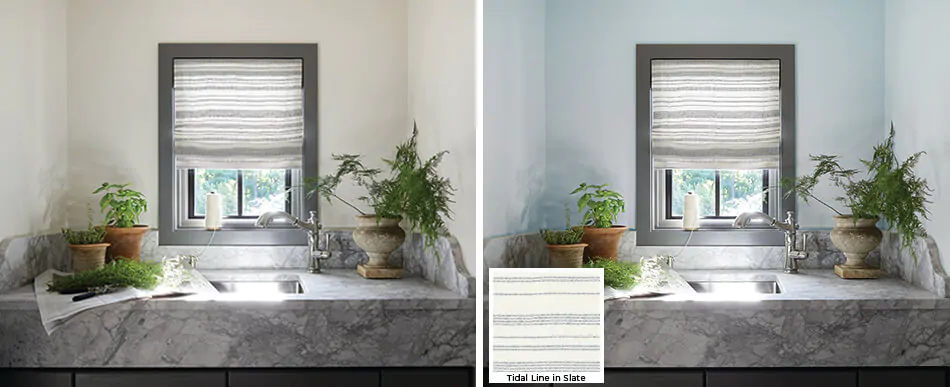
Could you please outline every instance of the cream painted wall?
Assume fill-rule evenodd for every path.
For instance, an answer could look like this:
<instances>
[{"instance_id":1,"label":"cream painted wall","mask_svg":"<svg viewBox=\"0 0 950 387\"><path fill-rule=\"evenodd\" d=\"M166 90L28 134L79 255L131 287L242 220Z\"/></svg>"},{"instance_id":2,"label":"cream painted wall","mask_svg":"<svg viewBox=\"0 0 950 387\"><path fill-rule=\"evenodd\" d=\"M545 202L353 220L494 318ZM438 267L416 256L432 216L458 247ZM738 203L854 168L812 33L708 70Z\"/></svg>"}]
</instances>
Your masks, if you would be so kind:
<instances>
[{"instance_id":1,"label":"cream painted wall","mask_svg":"<svg viewBox=\"0 0 950 387\"><path fill-rule=\"evenodd\" d=\"M319 128L320 171L325 174L335 168L330 153L361 153L376 166L383 166L379 158L387 155L406 137L407 107L407 9L405 0L169 0L155 1L133 0L70 0L68 16L69 198L70 224L85 224L85 203L97 200L90 192L102 182L130 182L147 196L152 207L142 221L156 228L158 223L157 88L157 44L168 42L319 43ZM321 219L327 227L354 227L353 211L344 206L321 203ZM355 197L362 192L345 186L341 194Z\"/></svg>"},{"instance_id":2,"label":"cream painted wall","mask_svg":"<svg viewBox=\"0 0 950 387\"><path fill-rule=\"evenodd\" d=\"M0 240L18 235L55 232L65 224L65 212L61 205L66 189L67 133L66 118L66 0L0 0L0 91L0 139L0 165L4 166L0 175L0 212L5 220L0 223Z\"/></svg>"},{"instance_id":3,"label":"cream painted wall","mask_svg":"<svg viewBox=\"0 0 950 387\"><path fill-rule=\"evenodd\" d=\"M464 259L470 273L475 273L476 220L475 215L476 198L475 109L475 0L409 0L408 21L409 108L410 118L417 121L420 132L419 148L421 156L426 157L441 150L449 150L439 171L451 180L458 190L455 195L454 218L448 225L450 231L459 241L462 247Z\"/></svg>"}]
</instances>

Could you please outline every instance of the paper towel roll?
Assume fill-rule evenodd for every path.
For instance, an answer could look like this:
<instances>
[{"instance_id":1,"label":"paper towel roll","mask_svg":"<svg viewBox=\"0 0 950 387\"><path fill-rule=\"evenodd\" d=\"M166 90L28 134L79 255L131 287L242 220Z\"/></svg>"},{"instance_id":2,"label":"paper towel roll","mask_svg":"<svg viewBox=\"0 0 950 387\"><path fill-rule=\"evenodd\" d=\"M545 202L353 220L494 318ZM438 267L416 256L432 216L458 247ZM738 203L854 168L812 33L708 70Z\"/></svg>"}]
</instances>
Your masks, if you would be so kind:
<instances>
[{"instance_id":1,"label":"paper towel roll","mask_svg":"<svg viewBox=\"0 0 950 387\"><path fill-rule=\"evenodd\" d=\"M683 226L683 230L695 230L699 229L699 196L690 191L684 196Z\"/></svg>"},{"instance_id":2,"label":"paper towel roll","mask_svg":"<svg viewBox=\"0 0 950 387\"><path fill-rule=\"evenodd\" d=\"M211 192L206 195L206 203L205 226L206 230L220 230L222 225L221 206L221 196L215 192Z\"/></svg>"}]
</instances>

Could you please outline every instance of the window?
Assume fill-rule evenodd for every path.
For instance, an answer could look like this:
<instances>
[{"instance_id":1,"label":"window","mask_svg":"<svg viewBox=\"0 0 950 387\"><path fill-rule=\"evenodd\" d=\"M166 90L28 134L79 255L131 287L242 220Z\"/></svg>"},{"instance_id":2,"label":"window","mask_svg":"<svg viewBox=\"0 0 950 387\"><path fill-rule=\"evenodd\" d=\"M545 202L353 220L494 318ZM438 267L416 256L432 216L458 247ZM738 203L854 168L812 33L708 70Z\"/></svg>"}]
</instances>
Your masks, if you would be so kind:
<instances>
[{"instance_id":1,"label":"window","mask_svg":"<svg viewBox=\"0 0 950 387\"><path fill-rule=\"evenodd\" d=\"M684 195L691 191L699 197L700 229L692 237L690 245L782 245L782 237L758 224L749 229L732 229L732 222L739 213L750 211L761 211L780 219L783 211L794 210L794 197L785 198L777 184L783 176L794 176L794 45L637 45L637 195L650 200L637 200L637 221L638 245L682 245L689 235L681 231Z\"/></svg>"},{"instance_id":2,"label":"window","mask_svg":"<svg viewBox=\"0 0 950 387\"><path fill-rule=\"evenodd\" d=\"M291 169L281 170L277 169L261 170L234 170L188 169L188 219L204 219L206 212L206 194L214 192L222 196L222 216L226 219L254 219L261 214L269 211L278 210L293 212L292 199L290 192L293 186Z\"/></svg>"},{"instance_id":3,"label":"window","mask_svg":"<svg viewBox=\"0 0 950 387\"><path fill-rule=\"evenodd\" d=\"M306 244L306 235L283 223L266 229L254 227L256 218L266 211L281 210L302 218L317 208L316 197L308 198L298 189L304 179L317 175L316 91L316 44L159 44L159 51L159 178L160 245L205 244L211 242L210 233L204 230L207 194L213 191L222 197L222 229L215 234L213 243L220 245L247 245Z\"/></svg>"}]
</instances>

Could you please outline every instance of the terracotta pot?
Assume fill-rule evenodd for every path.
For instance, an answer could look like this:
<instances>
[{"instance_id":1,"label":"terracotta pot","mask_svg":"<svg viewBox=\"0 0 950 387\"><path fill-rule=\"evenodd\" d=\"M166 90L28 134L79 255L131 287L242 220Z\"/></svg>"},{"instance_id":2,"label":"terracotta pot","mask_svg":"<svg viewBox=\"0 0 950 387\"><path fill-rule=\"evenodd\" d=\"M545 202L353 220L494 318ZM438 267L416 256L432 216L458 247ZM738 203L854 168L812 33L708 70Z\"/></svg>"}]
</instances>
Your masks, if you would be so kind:
<instances>
[{"instance_id":1,"label":"terracotta pot","mask_svg":"<svg viewBox=\"0 0 950 387\"><path fill-rule=\"evenodd\" d=\"M384 218L377 220L376 215L358 215L356 218L358 225L353 234L353 238L356 244L366 252L369 257L369 261L364 266L370 268L389 268L388 259L391 253L402 245L406 237L406 232L398 225L402 218Z\"/></svg>"},{"instance_id":2,"label":"terracotta pot","mask_svg":"<svg viewBox=\"0 0 950 387\"><path fill-rule=\"evenodd\" d=\"M110 244L108 243L101 243L97 244L80 244L78 245L70 244L69 247L71 251L72 271L76 273L92 270L102 267L105 263L106 251Z\"/></svg>"},{"instance_id":3,"label":"terracotta pot","mask_svg":"<svg viewBox=\"0 0 950 387\"><path fill-rule=\"evenodd\" d=\"M140 260L142 241L146 232L148 231L148 226L142 225L138 225L128 228L106 227L106 232L105 241L111 244L106 253L107 262L112 262L117 257L123 257L136 261Z\"/></svg>"},{"instance_id":4,"label":"terracotta pot","mask_svg":"<svg viewBox=\"0 0 950 387\"><path fill-rule=\"evenodd\" d=\"M846 257L846 261L843 266L851 268L864 268L868 267L865 259L869 252L873 251L881 242L884 233L875 226L879 219L867 219L859 218L855 221L854 217L850 215L835 215L835 220L836 224L830 234L831 240L836 247L843 252Z\"/></svg>"},{"instance_id":5,"label":"terracotta pot","mask_svg":"<svg viewBox=\"0 0 950 387\"><path fill-rule=\"evenodd\" d=\"M619 254L619 248L621 239L627 228L626 226L618 226L616 225L609 228L599 228L587 226L584 227L584 234L581 241L590 245L585 249L584 258L584 262L588 262L593 257L599 257L611 260L616 261Z\"/></svg>"},{"instance_id":6,"label":"terracotta pot","mask_svg":"<svg viewBox=\"0 0 950 387\"><path fill-rule=\"evenodd\" d=\"M579 244L555 245L547 245L550 260L549 267L556 268L579 268L583 265L584 249L589 245L585 243L581 243Z\"/></svg>"}]
</instances>

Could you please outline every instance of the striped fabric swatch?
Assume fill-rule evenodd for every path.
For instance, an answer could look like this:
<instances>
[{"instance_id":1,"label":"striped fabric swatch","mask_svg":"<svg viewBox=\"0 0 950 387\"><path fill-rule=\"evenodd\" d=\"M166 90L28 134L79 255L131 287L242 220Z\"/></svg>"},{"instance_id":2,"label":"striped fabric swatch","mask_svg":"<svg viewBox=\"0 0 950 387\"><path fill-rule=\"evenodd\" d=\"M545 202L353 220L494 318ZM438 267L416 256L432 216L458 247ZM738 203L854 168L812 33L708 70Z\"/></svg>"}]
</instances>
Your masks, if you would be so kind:
<instances>
[{"instance_id":1,"label":"striped fabric swatch","mask_svg":"<svg viewBox=\"0 0 950 387\"><path fill-rule=\"evenodd\" d=\"M176 59L174 63L174 142L177 168L252 169L293 169L302 167L304 128L302 72L302 59Z\"/></svg>"},{"instance_id":2,"label":"striped fabric swatch","mask_svg":"<svg viewBox=\"0 0 950 387\"><path fill-rule=\"evenodd\" d=\"M778 60L684 60L653 60L651 92L652 106L652 129L651 133L654 168L659 169L774 169L779 168L781 133L780 86L780 64Z\"/></svg>"},{"instance_id":3,"label":"striped fabric swatch","mask_svg":"<svg viewBox=\"0 0 950 387\"><path fill-rule=\"evenodd\" d=\"M549 375L553 383L566 372L586 375L589 381L602 379L604 342L603 315L603 271L598 269L520 269L490 268L489 273L490 330L489 337L491 378L492 382L510 382L509 374Z\"/></svg>"}]
</instances>

